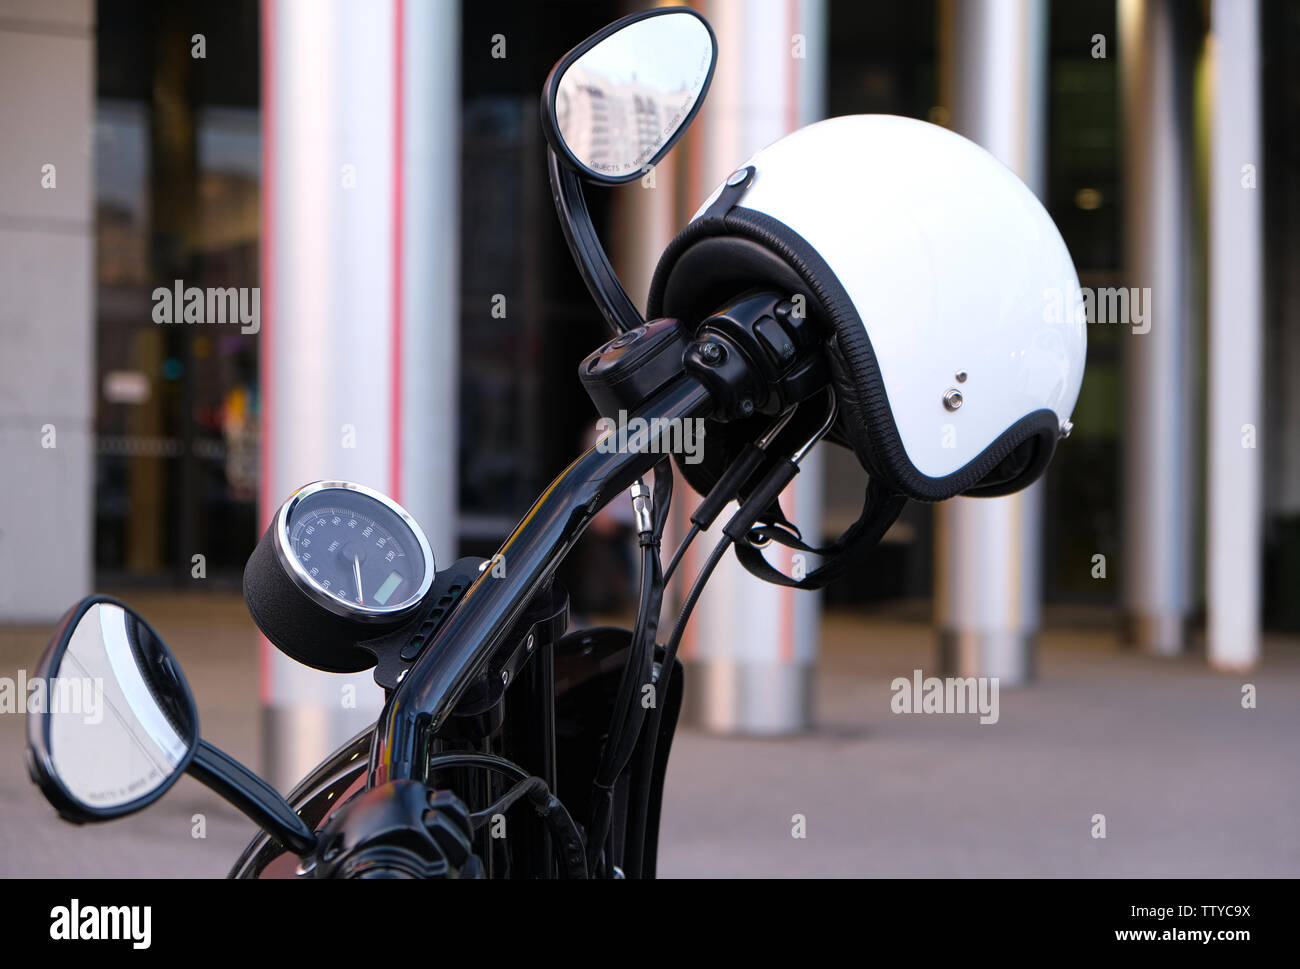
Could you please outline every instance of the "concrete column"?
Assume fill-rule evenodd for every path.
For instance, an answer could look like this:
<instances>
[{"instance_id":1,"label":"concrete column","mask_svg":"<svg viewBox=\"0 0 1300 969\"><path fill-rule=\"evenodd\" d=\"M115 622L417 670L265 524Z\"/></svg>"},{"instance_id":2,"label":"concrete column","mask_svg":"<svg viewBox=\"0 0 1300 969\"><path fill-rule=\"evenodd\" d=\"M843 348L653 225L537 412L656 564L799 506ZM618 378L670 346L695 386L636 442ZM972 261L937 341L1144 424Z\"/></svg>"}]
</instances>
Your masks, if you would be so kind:
<instances>
[{"instance_id":1,"label":"concrete column","mask_svg":"<svg viewBox=\"0 0 1300 969\"><path fill-rule=\"evenodd\" d=\"M1190 59L1180 40L1180 20L1192 12L1177 0L1120 0L1118 11L1124 158L1125 258L1129 288L1151 296L1145 322L1123 336L1125 376L1123 482L1123 585L1132 641L1160 656L1180 653L1185 643L1184 623L1189 608L1193 517L1192 431L1197 414L1189 373L1194 332L1189 282L1192 231L1190 165L1193 154L1190 106Z\"/></svg>"},{"instance_id":2,"label":"concrete column","mask_svg":"<svg viewBox=\"0 0 1300 969\"><path fill-rule=\"evenodd\" d=\"M936 617L941 667L956 676L997 676L1003 685L1020 685L1033 678L1041 589L1042 482L1017 494L995 499L957 498L936 506ZM1045 172L1048 12L1045 0L965 0L943 4L945 103L950 106L952 127L996 155L1041 197L1045 186Z\"/></svg>"},{"instance_id":3,"label":"concrete column","mask_svg":"<svg viewBox=\"0 0 1300 969\"><path fill-rule=\"evenodd\" d=\"M94 234L94 5L88 0L51 4L30 0L0 0L0 231L0 466L0 622L49 624L79 597L92 591L93 455L95 340L93 324Z\"/></svg>"},{"instance_id":4,"label":"concrete column","mask_svg":"<svg viewBox=\"0 0 1300 969\"><path fill-rule=\"evenodd\" d=\"M817 652L820 618L820 595L768 585L751 576L729 555L718 567L683 639L683 657L688 664L687 715L707 728L722 732L773 734L805 730L812 721L812 675ZM709 97L692 131L687 182L691 213L720 181L760 148L823 116L826 63L826 8L823 0L711 0L699 6L718 36L719 60ZM781 499L784 510L811 538L820 536L823 495L823 457L814 449ZM682 568L683 581L690 583L734 508L734 504L720 516L711 531L698 537ZM774 566L791 571L791 551L779 547L767 553Z\"/></svg>"},{"instance_id":5,"label":"concrete column","mask_svg":"<svg viewBox=\"0 0 1300 969\"><path fill-rule=\"evenodd\" d=\"M1226 670L1245 670L1258 662L1260 633L1262 460L1257 437L1262 431L1261 391L1263 375L1261 128L1259 8L1255 0L1214 0L1211 16L1213 114L1211 144L1209 247L1207 578L1207 642L1210 664Z\"/></svg>"},{"instance_id":6,"label":"concrete column","mask_svg":"<svg viewBox=\"0 0 1300 969\"><path fill-rule=\"evenodd\" d=\"M455 468L458 305L459 7L451 3L429 4L400 0L364 5L332 0L263 0L263 283L262 376L263 436L261 513L264 526L288 493L307 481L323 478L351 479L385 491L407 506L422 524L441 564L455 558ZM287 788L349 736L375 721L383 699L369 672L345 676L314 672L262 642L266 767L274 784Z\"/></svg>"}]
</instances>

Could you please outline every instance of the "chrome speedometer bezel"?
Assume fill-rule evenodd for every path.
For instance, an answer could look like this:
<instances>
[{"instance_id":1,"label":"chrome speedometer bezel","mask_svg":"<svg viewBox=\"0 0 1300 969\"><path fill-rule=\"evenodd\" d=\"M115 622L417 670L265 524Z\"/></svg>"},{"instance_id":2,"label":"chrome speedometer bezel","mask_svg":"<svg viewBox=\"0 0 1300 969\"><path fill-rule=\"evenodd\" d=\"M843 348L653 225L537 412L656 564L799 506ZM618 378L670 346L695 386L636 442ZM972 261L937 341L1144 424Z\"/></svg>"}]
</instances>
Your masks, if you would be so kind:
<instances>
[{"instance_id":1,"label":"chrome speedometer bezel","mask_svg":"<svg viewBox=\"0 0 1300 969\"><path fill-rule=\"evenodd\" d=\"M296 587L314 603L332 614L345 619L367 623L383 623L399 619L416 608L431 588L435 577L436 563L433 551L422 529L413 517L395 501L383 493L354 482L335 480L322 480L305 485L289 496L277 512L272 532L274 549L278 562ZM359 494L378 502L394 513L414 533L423 562L424 572L417 591L396 604L374 606L345 602L316 583L290 549L289 526L294 510L305 499L326 490L339 490Z\"/></svg>"}]
</instances>

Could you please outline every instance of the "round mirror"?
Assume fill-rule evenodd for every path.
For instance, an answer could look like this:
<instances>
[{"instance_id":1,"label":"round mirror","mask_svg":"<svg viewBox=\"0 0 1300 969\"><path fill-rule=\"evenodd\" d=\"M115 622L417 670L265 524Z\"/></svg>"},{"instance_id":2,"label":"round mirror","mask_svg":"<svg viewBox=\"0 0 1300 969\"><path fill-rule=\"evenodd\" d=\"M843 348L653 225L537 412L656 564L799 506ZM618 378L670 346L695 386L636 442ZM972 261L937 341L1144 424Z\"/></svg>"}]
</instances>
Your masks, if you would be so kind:
<instances>
[{"instance_id":1,"label":"round mirror","mask_svg":"<svg viewBox=\"0 0 1300 969\"><path fill-rule=\"evenodd\" d=\"M33 777L56 807L74 820L100 820L137 810L159 797L189 764L199 741L197 712L189 688L167 647L142 618L118 602L94 596L75 607L57 631L38 670L38 693L43 686L44 702L29 705L29 752Z\"/></svg>"},{"instance_id":2,"label":"round mirror","mask_svg":"<svg viewBox=\"0 0 1300 969\"><path fill-rule=\"evenodd\" d=\"M620 182L636 178L660 159L686 128L698 110L711 79L716 56L716 41L705 20L689 9L657 10L625 19L590 38L558 63L547 84L547 104L553 144L585 175L599 181Z\"/></svg>"}]
</instances>

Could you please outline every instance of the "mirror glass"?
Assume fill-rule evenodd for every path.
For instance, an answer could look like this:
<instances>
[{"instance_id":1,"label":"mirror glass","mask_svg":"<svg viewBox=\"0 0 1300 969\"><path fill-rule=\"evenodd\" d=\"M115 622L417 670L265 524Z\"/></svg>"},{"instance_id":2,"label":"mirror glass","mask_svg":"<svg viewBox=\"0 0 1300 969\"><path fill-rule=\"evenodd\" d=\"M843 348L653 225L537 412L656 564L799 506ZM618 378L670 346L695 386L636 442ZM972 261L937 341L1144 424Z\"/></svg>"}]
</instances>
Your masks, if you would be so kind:
<instances>
[{"instance_id":1,"label":"mirror glass","mask_svg":"<svg viewBox=\"0 0 1300 969\"><path fill-rule=\"evenodd\" d=\"M88 608L68 635L66 647L50 677L48 705L50 763L59 780L76 801L100 810L122 806L158 791L174 776L198 741L197 718L192 699L172 656L143 620L118 604L98 602Z\"/></svg>"},{"instance_id":2,"label":"mirror glass","mask_svg":"<svg viewBox=\"0 0 1300 969\"><path fill-rule=\"evenodd\" d=\"M599 42L568 67L557 81L554 103L556 127L569 152L582 166L609 179L639 174L687 122L706 85L715 54L713 39L703 21L691 13L668 13L635 21Z\"/></svg>"}]
</instances>

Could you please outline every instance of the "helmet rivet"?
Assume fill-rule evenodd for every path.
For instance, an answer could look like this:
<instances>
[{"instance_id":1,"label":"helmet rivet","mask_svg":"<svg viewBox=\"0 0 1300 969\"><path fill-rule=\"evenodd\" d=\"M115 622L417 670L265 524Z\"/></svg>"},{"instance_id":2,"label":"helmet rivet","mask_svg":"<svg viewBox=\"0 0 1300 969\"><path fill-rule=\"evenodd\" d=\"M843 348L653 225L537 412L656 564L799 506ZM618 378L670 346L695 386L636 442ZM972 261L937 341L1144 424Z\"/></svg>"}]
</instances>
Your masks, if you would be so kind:
<instances>
[{"instance_id":1,"label":"helmet rivet","mask_svg":"<svg viewBox=\"0 0 1300 969\"><path fill-rule=\"evenodd\" d=\"M963 396L959 390L955 389L949 389L944 396L943 401L945 407L950 411L956 411L962 406L963 400Z\"/></svg>"},{"instance_id":2,"label":"helmet rivet","mask_svg":"<svg viewBox=\"0 0 1300 969\"><path fill-rule=\"evenodd\" d=\"M1065 420L1060 427L1060 438L1064 439L1069 437L1073 429L1073 425L1071 421Z\"/></svg>"},{"instance_id":3,"label":"helmet rivet","mask_svg":"<svg viewBox=\"0 0 1300 969\"><path fill-rule=\"evenodd\" d=\"M748 170L743 168L734 171L726 180L726 184L733 187L742 183L748 177Z\"/></svg>"},{"instance_id":4,"label":"helmet rivet","mask_svg":"<svg viewBox=\"0 0 1300 969\"><path fill-rule=\"evenodd\" d=\"M968 376L967 372L964 370L960 370L955 373L955 378L957 382L962 383L966 381Z\"/></svg>"}]
</instances>

